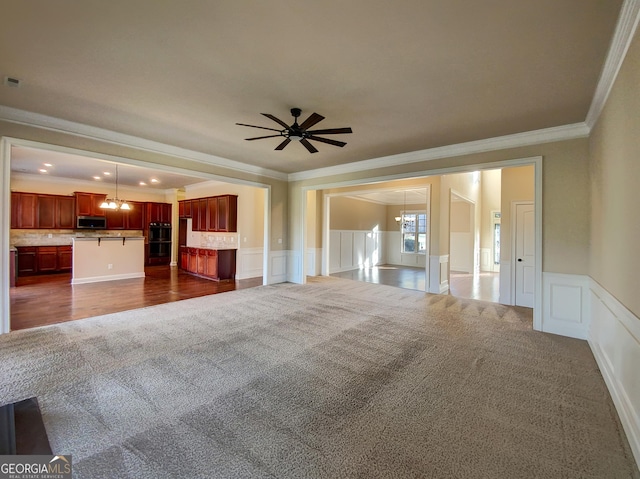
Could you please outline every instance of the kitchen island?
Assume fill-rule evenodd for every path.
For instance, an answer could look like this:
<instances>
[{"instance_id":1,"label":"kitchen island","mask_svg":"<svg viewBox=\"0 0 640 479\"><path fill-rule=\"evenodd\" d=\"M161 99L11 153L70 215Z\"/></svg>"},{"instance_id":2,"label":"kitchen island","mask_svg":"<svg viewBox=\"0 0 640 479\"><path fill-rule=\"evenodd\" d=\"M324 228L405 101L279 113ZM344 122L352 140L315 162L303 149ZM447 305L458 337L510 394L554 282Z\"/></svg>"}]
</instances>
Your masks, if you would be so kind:
<instances>
[{"instance_id":1,"label":"kitchen island","mask_svg":"<svg viewBox=\"0 0 640 479\"><path fill-rule=\"evenodd\" d=\"M73 251L72 284L78 284L144 277L144 237L138 236L103 236L92 237L79 237L73 238Z\"/></svg>"}]
</instances>

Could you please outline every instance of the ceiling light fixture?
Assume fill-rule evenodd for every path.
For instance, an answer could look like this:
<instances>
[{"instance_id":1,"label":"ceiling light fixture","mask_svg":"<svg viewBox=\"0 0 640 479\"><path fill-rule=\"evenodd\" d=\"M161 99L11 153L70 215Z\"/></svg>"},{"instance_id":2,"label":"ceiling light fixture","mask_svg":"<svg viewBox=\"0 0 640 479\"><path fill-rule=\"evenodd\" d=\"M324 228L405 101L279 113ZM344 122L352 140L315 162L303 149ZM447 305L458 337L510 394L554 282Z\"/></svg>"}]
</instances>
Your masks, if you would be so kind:
<instances>
[{"instance_id":1,"label":"ceiling light fixture","mask_svg":"<svg viewBox=\"0 0 640 479\"><path fill-rule=\"evenodd\" d=\"M99 207L105 209L122 210L130 210L131 208L129 204L124 200L118 199L118 165L116 165L116 193L114 198L106 198L104 202Z\"/></svg>"},{"instance_id":2,"label":"ceiling light fixture","mask_svg":"<svg viewBox=\"0 0 640 479\"><path fill-rule=\"evenodd\" d=\"M44 163L44 166L47 167L51 167L54 166L50 163Z\"/></svg>"},{"instance_id":3,"label":"ceiling light fixture","mask_svg":"<svg viewBox=\"0 0 640 479\"><path fill-rule=\"evenodd\" d=\"M45 169L39 169L39 172L44 173L46 173L49 172Z\"/></svg>"},{"instance_id":4,"label":"ceiling light fixture","mask_svg":"<svg viewBox=\"0 0 640 479\"><path fill-rule=\"evenodd\" d=\"M145 182L141 181L139 183L140 186L146 186L147 184Z\"/></svg>"},{"instance_id":5,"label":"ceiling light fixture","mask_svg":"<svg viewBox=\"0 0 640 479\"><path fill-rule=\"evenodd\" d=\"M406 222L403 222L403 218L406 210L406 189L404 192L404 200L403 209L401 212L400 216L396 216L395 219L396 222L399 226L402 222L401 228L404 230L406 226Z\"/></svg>"},{"instance_id":6,"label":"ceiling light fixture","mask_svg":"<svg viewBox=\"0 0 640 479\"><path fill-rule=\"evenodd\" d=\"M99 176L94 176L93 179L96 180L101 180L101 177Z\"/></svg>"},{"instance_id":7,"label":"ceiling light fixture","mask_svg":"<svg viewBox=\"0 0 640 479\"><path fill-rule=\"evenodd\" d=\"M152 178L151 181L153 183L159 183L159 180L155 178Z\"/></svg>"},{"instance_id":8,"label":"ceiling light fixture","mask_svg":"<svg viewBox=\"0 0 640 479\"><path fill-rule=\"evenodd\" d=\"M111 174L110 172L106 172L106 171L102 173L106 176L110 176Z\"/></svg>"}]
</instances>

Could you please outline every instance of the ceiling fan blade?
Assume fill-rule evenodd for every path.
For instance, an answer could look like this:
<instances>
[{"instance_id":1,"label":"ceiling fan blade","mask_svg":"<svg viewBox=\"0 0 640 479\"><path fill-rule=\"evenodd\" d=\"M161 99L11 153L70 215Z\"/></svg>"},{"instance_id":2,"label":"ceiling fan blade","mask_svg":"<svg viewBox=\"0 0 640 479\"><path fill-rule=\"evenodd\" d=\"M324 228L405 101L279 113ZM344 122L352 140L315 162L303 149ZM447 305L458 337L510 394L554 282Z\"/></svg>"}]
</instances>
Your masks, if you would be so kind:
<instances>
[{"instance_id":1,"label":"ceiling fan blade","mask_svg":"<svg viewBox=\"0 0 640 479\"><path fill-rule=\"evenodd\" d=\"M248 127L264 129L272 131L282 131L272 128L264 127L260 126L245 124L240 123L236 123L236 125L244 126Z\"/></svg>"},{"instance_id":2,"label":"ceiling fan blade","mask_svg":"<svg viewBox=\"0 0 640 479\"><path fill-rule=\"evenodd\" d=\"M346 144L345 142L329 139L318 137L312 135L307 137L307 139L321 142L340 147L344 147Z\"/></svg>"},{"instance_id":3,"label":"ceiling fan blade","mask_svg":"<svg viewBox=\"0 0 640 479\"><path fill-rule=\"evenodd\" d=\"M305 130L311 127L324 119L325 117L314 112L301 124L300 123L300 128L301 130Z\"/></svg>"},{"instance_id":4,"label":"ceiling fan blade","mask_svg":"<svg viewBox=\"0 0 640 479\"><path fill-rule=\"evenodd\" d=\"M274 149L276 150L282 150L292 141L288 138L287 138Z\"/></svg>"},{"instance_id":5,"label":"ceiling fan blade","mask_svg":"<svg viewBox=\"0 0 640 479\"><path fill-rule=\"evenodd\" d=\"M311 153L314 153L319 151L310 143L309 143L307 139L303 139L299 141L301 142L300 143L304 145L307 150Z\"/></svg>"},{"instance_id":6,"label":"ceiling fan blade","mask_svg":"<svg viewBox=\"0 0 640 479\"><path fill-rule=\"evenodd\" d=\"M273 115L266 113L260 113L264 116L276 122L282 126L286 129L290 128L289 127L287 124Z\"/></svg>"},{"instance_id":7,"label":"ceiling fan blade","mask_svg":"<svg viewBox=\"0 0 640 479\"><path fill-rule=\"evenodd\" d=\"M278 135L272 135L257 137L249 138L244 139L248 141L249 141L261 139L277 137L281 137L282 135L280 134L276 134Z\"/></svg>"},{"instance_id":8,"label":"ceiling fan blade","mask_svg":"<svg viewBox=\"0 0 640 479\"><path fill-rule=\"evenodd\" d=\"M347 128L338 128L328 129L316 130L308 131L308 133L313 135L318 134L341 134L352 133L352 129L349 127L345 127Z\"/></svg>"}]
</instances>

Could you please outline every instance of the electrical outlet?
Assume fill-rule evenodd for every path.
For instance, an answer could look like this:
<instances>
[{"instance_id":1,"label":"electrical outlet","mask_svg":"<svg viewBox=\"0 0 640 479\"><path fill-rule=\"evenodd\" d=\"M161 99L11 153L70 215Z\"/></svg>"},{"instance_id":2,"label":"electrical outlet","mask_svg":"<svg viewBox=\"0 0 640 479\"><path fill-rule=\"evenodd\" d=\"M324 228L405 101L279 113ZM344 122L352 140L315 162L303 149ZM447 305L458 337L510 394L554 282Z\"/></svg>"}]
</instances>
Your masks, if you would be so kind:
<instances>
[{"instance_id":1,"label":"electrical outlet","mask_svg":"<svg viewBox=\"0 0 640 479\"><path fill-rule=\"evenodd\" d=\"M48 235L48 239L49 237L51 239L53 236L50 232Z\"/></svg>"},{"instance_id":2,"label":"electrical outlet","mask_svg":"<svg viewBox=\"0 0 640 479\"><path fill-rule=\"evenodd\" d=\"M113 264L108 264L108 269L111 270L113 269Z\"/></svg>"}]
</instances>

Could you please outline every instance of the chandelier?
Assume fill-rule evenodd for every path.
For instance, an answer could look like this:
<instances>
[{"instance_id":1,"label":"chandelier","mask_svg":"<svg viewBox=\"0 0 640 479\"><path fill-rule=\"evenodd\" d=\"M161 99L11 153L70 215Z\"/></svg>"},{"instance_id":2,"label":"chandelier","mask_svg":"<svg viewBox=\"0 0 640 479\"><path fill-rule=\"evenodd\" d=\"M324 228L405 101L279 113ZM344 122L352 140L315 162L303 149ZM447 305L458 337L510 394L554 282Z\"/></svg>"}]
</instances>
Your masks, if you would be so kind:
<instances>
[{"instance_id":1,"label":"chandelier","mask_svg":"<svg viewBox=\"0 0 640 479\"><path fill-rule=\"evenodd\" d=\"M115 197L111 198L106 198L100 206L100 208L104 209L121 210L131 210L130 205L124 200L120 200L118 197L118 166L116 163L116 186Z\"/></svg>"}]
</instances>

